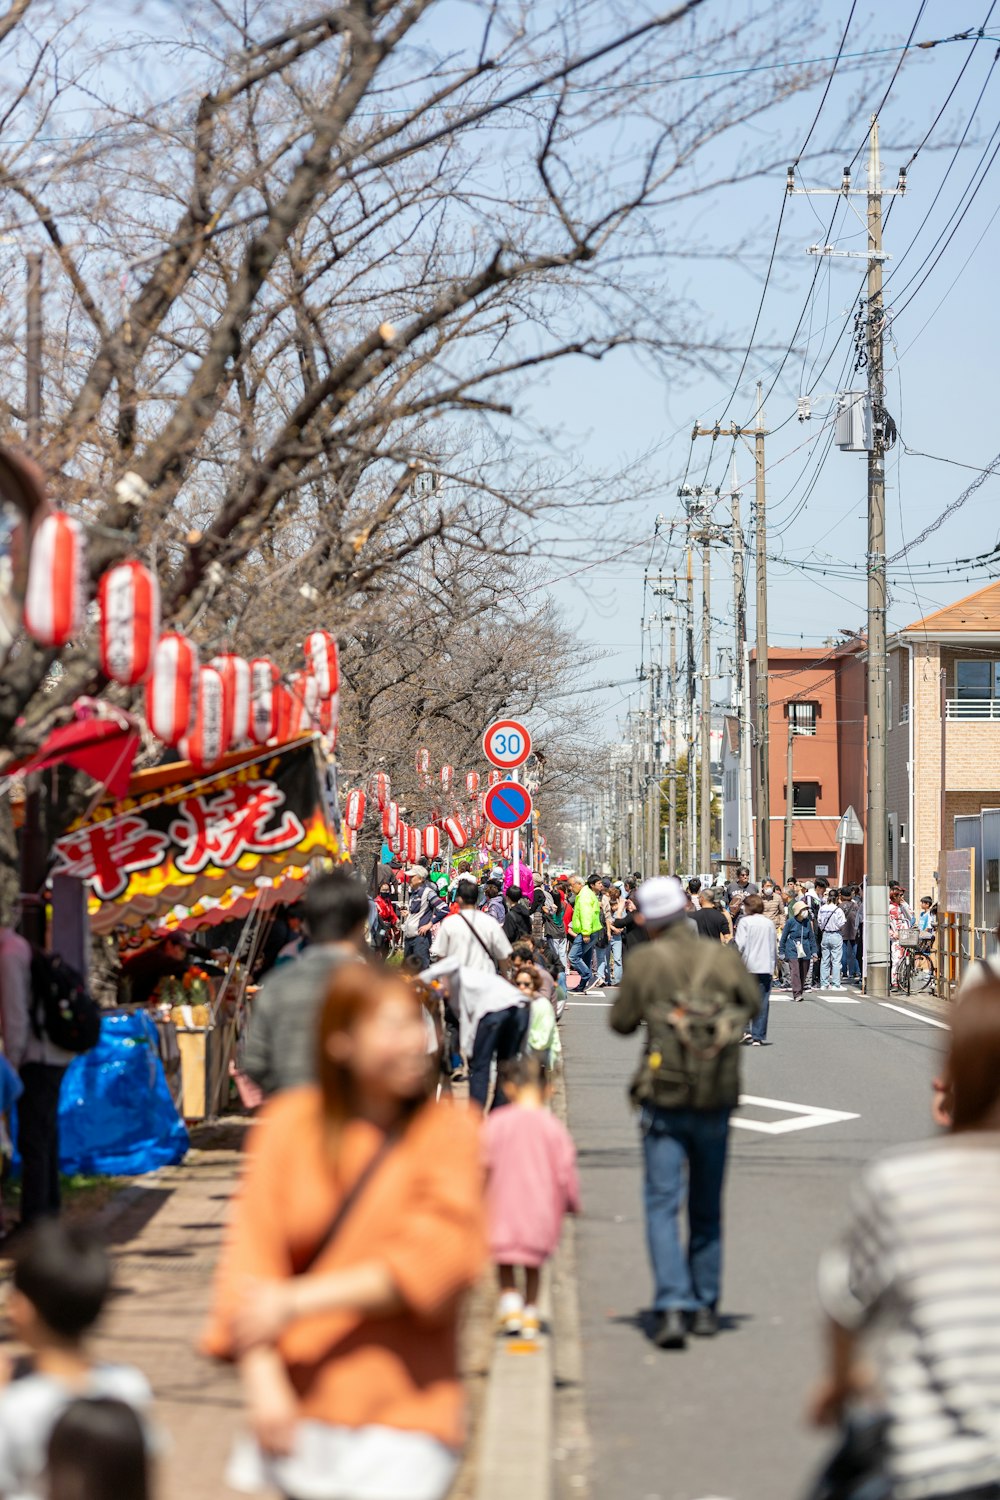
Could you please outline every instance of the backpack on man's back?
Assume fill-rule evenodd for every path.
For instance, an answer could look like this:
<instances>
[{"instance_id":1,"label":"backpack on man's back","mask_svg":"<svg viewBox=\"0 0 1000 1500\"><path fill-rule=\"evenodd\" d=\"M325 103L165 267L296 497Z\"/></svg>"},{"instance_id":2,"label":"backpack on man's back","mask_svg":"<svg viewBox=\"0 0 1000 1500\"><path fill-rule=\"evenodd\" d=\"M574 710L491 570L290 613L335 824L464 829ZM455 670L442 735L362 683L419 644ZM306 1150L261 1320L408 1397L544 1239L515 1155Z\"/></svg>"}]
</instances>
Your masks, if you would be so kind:
<instances>
[{"instance_id":1,"label":"backpack on man's back","mask_svg":"<svg viewBox=\"0 0 1000 1500\"><path fill-rule=\"evenodd\" d=\"M79 1055L93 1049L99 1039L101 1020L100 1009L90 994L81 975L57 954L34 948L31 961L31 987L30 1020L32 1031L37 1039L47 1038L53 1045L67 1052Z\"/></svg>"}]
</instances>

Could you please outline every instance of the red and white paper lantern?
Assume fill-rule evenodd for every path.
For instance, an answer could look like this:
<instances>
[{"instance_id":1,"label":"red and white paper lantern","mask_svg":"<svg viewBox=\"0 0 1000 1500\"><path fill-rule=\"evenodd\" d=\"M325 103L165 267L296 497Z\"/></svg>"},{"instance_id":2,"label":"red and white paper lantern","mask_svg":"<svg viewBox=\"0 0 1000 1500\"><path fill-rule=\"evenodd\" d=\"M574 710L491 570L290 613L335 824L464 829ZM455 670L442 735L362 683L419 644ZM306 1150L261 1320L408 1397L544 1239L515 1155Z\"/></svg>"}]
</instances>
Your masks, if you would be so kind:
<instances>
[{"instance_id":1,"label":"red and white paper lantern","mask_svg":"<svg viewBox=\"0 0 1000 1500\"><path fill-rule=\"evenodd\" d=\"M407 854L409 827L404 821L400 820L398 823L393 848L395 853L405 859Z\"/></svg>"},{"instance_id":2,"label":"red and white paper lantern","mask_svg":"<svg viewBox=\"0 0 1000 1500\"><path fill-rule=\"evenodd\" d=\"M355 831L360 829L364 820L367 802L365 791L358 789L352 789L347 796L344 820L348 828Z\"/></svg>"},{"instance_id":3,"label":"red and white paper lantern","mask_svg":"<svg viewBox=\"0 0 1000 1500\"><path fill-rule=\"evenodd\" d=\"M415 769L419 775L427 775L430 770L430 751L425 747L421 747L416 751L415 762Z\"/></svg>"},{"instance_id":4,"label":"red and white paper lantern","mask_svg":"<svg viewBox=\"0 0 1000 1500\"><path fill-rule=\"evenodd\" d=\"M60 648L78 634L83 625L85 608L85 536L80 523L60 511L44 516L38 525L32 538L23 613L24 626L30 636L41 645L50 648Z\"/></svg>"},{"instance_id":5,"label":"red and white paper lantern","mask_svg":"<svg viewBox=\"0 0 1000 1500\"><path fill-rule=\"evenodd\" d=\"M488 776L488 787L492 787L498 784L505 777L505 773L499 769L492 769Z\"/></svg>"},{"instance_id":6,"label":"red and white paper lantern","mask_svg":"<svg viewBox=\"0 0 1000 1500\"><path fill-rule=\"evenodd\" d=\"M235 746L243 746L250 737L251 684L250 675L250 665L244 658L232 653L222 653L211 659L210 664L222 677L226 699L226 706L230 728L230 743Z\"/></svg>"},{"instance_id":7,"label":"red and white paper lantern","mask_svg":"<svg viewBox=\"0 0 1000 1500\"><path fill-rule=\"evenodd\" d=\"M353 857L356 852L358 839L357 832L349 828L345 831L344 840L344 845L349 855Z\"/></svg>"},{"instance_id":8,"label":"red and white paper lantern","mask_svg":"<svg viewBox=\"0 0 1000 1500\"><path fill-rule=\"evenodd\" d=\"M291 686L292 694L297 706L293 718L292 734L296 735L315 732L320 726L321 699L317 679L310 673L300 672L293 675Z\"/></svg>"},{"instance_id":9,"label":"red and white paper lantern","mask_svg":"<svg viewBox=\"0 0 1000 1500\"><path fill-rule=\"evenodd\" d=\"M459 818L453 816L446 819L444 825L444 830L452 844L456 848L464 848L468 842L468 833Z\"/></svg>"},{"instance_id":10,"label":"red and white paper lantern","mask_svg":"<svg viewBox=\"0 0 1000 1500\"><path fill-rule=\"evenodd\" d=\"M399 827L398 804L393 801L389 801L382 810L382 831L384 838L391 841L396 838Z\"/></svg>"},{"instance_id":11,"label":"red and white paper lantern","mask_svg":"<svg viewBox=\"0 0 1000 1500\"><path fill-rule=\"evenodd\" d=\"M391 799L391 779L388 773L380 772L372 776L370 786L371 791L377 802L380 809L384 811Z\"/></svg>"},{"instance_id":12,"label":"red and white paper lantern","mask_svg":"<svg viewBox=\"0 0 1000 1500\"><path fill-rule=\"evenodd\" d=\"M197 681L197 700L192 724L189 732L180 743L180 753L199 771L209 769L218 763L229 748L231 729L224 681L221 673L214 666L204 666L199 671Z\"/></svg>"},{"instance_id":13,"label":"red and white paper lantern","mask_svg":"<svg viewBox=\"0 0 1000 1500\"><path fill-rule=\"evenodd\" d=\"M466 776L466 791L470 798L474 797L479 793L480 779L479 771L469 771Z\"/></svg>"},{"instance_id":14,"label":"red and white paper lantern","mask_svg":"<svg viewBox=\"0 0 1000 1500\"><path fill-rule=\"evenodd\" d=\"M411 865L419 863L423 856L423 841L421 829L410 826L407 831L407 840L406 849L407 857Z\"/></svg>"},{"instance_id":15,"label":"red and white paper lantern","mask_svg":"<svg viewBox=\"0 0 1000 1500\"><path fill-rule=\"evenodd\" d=\"M320 699L330 699L339 692L339 659L337 642L330 632L318 629L307 636L304 645L305 658L310 672L316 680Z\"/></svg>"},{"instance_id":16,"label":"red and white paper lantern","mask_svg":"<svg viewBox=\"0 0 1000 1500\"><path fill-rule=\"evenodd\" d=\"M276 736L277 729L279 672L275 664L267 658L259 657L251 660L249 664L250 699L249 734L253 743L263 745Z\"/></svg>"},{"instance_id":17,"label":"red and white paper lantern","mask_svg":"<svg viewBox=\"0 0 1000 1500\"><path fill-rule=\"evenodd\" d=\"M423 829L423 847L426 857L433 860L439 858L441 846L441 838L439 829L432 824Z\"/></svg>"},{"instance_id":18,"label":"red and white paper lantern","mask_svg":"<svg viewBox=\"0 0 1000 1500\"><path fill-rule=\"evenodd\" d=\"M100 616L99 657L102 672L110 679L125 685L133 685L145 680L151 670L154 650L160 634L160 594L157 579L143 564L135 560L127 560L108 569L101 578L98 589Z\"/></svg>"},{"instance_id":19,"label":"red and white paper lantern","mask_svg":"<svg viewBox=\"0 0 1000 1500\"><path fill-rule=\"evenodd\" d=\"M446 794L450 791L453 783L454 775L454 768L450 765L445 765L441 766L440 775L440 780L442 789Z\"/></svg>"},{"instance_id":20,"label":"red and white paper lantern","mask_svg":"<svg viewBox=\"0 0 1000 1500\"><path fill-rule=\"evenodd\" d=\"M153 654L152 669L146 685L146 718L151 732L166 745L176 746L187 733L191 723L197 690L198 648L183 634L169 631L161 636Z\"/></svg>"}]
</instances>

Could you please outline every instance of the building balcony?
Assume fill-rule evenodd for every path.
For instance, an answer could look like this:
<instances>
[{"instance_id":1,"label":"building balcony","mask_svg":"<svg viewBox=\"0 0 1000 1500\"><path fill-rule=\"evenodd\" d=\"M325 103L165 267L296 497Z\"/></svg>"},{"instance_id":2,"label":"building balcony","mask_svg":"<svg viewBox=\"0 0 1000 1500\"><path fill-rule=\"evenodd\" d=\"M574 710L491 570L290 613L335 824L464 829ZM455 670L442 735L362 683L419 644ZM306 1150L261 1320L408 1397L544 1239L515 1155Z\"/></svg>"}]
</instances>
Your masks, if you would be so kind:
<instances>
[{"instance_id":1,"label":"building balcony","mask_svg":"<svg viewBox=\"0 0 1000 1500\"><path fill-rule=\"evenodd\" d=\"M946 719L957 721L985 721L989 720L1000 721L1000 698L964 699L948 698L946 702Z\"/></svg>"}]
</instances>

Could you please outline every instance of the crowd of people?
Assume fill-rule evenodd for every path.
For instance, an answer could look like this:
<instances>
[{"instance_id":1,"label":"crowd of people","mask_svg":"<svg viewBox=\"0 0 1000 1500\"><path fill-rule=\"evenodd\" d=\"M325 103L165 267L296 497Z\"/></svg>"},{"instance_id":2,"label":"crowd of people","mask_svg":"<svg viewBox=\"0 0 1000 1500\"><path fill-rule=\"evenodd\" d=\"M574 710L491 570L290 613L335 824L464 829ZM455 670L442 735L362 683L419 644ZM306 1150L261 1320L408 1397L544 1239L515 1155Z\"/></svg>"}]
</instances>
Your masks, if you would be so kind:
<instances>
[{"instance_id":1,"label":"crowd of people","mask_svg":"<svg viewBox=\"0 0 1000 1500\"><path fill-rule=\"evenodd\" d=\"M766 1043L771 986L784 983L795 996L854 977L864 938L858 891L815 882L754 885L745 869L719 888L671 877L541 876L525 868L473 873L387 866L376 870L370 892L346 870L313 879L254 1002L241 1066L264 1102L250 1136L201 1350L239 1367L247 1430L232 1450L226 1481L242 1493L278 1492L289 1500L443 1500L454 1481L465 1436L457 1335L463 1299L493 1261L499 1335L539 1339L541 1275L558 1244L564 1215L582 1211L573 1140L552 1106L567 996L608 986L611 1030L643 1037L630 1097L638 1114L656 1346L674 1352L719 1332L722 1289L722 1204L731 1118L741 1093L741 1048ZM830 1327L830 1371L812 1406L816 1421L840 1420L868 1382L860 1356L862 1334L883 1322L896 1330L896 1364L884 1398L894 1437L882 1454L893 1500L999 1500L1000 1349L992 1323L964 1310L967 1279L988 1308L1000 1198L993 1190L1000 1125L1000 981L985 964L956 1008L949 1058L935 1086L933 1109L944 1138L869 1169L848 1238L822 1265L822 1296ZM150 1387L139 1372L94 1361L89 1339L111 1292L107 1253L87 1230L42 1216L15 1251L9 1321L27 1357L0 1393L0 1497L147 1500L158 1438L150 1418ZM922 1228L945 1187L961 1237L935 1235ZM933 935L933 910L913 915L895 890L897 917Z\"/></svg>"}]
</instances>

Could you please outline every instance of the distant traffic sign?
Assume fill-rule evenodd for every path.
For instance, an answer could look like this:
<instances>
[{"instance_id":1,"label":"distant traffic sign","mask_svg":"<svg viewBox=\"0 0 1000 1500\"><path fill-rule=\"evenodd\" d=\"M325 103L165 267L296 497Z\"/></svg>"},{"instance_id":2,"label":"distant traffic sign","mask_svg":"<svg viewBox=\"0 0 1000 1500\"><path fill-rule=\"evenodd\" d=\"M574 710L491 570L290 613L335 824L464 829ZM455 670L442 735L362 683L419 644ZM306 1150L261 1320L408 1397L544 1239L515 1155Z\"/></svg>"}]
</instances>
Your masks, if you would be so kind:
<instances>
[{"instance_id":1,"label":"distant traffic sign","mask_svg":"<svg viewBox=\"0 0 1000 1500\"><path fill-rule=\"evenodd\" d=\"M860 820L853 806L849 806L839 821L836 836L837 842L843 844L864 844L864 834Z\"/></svg>"},{"instance_id":2,"label":"distant traffic sign","mask_svg":"<svg viewBox=\"0 0 1000 1500\"><path fill-rule=\"evenodd\" d=\"M529 758L532 746L531 738L525 726L518 721L502 720L493 723L483 734L483 747L485 756L493 765L502 769L511 770L520 766Z\"/></svg>"},{"instance_id":3,"label":"distant traffic sign","mask_svg":"<svg viewBox=\"0 0 1000 1500\"><path fill-rule=\"evenodd\" d=\"M514 781L502 781L487 791L484 801L484 811L487 818L496 828L509 832L519 828L530 819L532 808L532 799L526 788Z\"/></svg>"}]
</instances>

